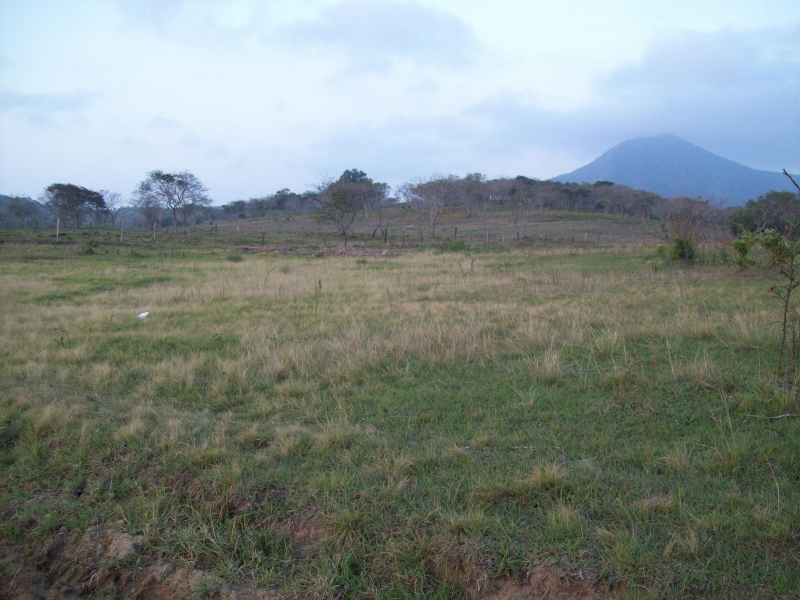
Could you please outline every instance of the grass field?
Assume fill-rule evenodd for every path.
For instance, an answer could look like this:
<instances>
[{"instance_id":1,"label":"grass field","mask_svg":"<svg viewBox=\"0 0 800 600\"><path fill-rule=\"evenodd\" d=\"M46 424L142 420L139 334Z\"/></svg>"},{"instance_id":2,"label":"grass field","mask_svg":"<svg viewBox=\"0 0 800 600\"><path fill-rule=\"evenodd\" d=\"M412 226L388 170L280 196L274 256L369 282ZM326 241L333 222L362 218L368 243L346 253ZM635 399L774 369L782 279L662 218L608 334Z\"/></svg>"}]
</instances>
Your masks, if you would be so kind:
<instances>
[{"instance_id":1,"label":"grass field","mask_svg":"<svg viewBox=\"0 0 800 600\"><path fill-rule=\"evenodd\" d=\"M762 266L743 271L725 264L720 251L705 249L706 263L689 267L667 264L652 244L588 244L553 225L552 243L442 244L404 252L395 239L386 255L333 256L322 246L291 256L275 253L244 254L210 243L147 246L107 246L20 244L0 244L0 542L0 598L39 592L54 597L140 597L485 598L698 597L796 597L800 588L800 424L798 408L777 380L778 306L766 290L778 273Z\"/></svg>"}]
</instances>

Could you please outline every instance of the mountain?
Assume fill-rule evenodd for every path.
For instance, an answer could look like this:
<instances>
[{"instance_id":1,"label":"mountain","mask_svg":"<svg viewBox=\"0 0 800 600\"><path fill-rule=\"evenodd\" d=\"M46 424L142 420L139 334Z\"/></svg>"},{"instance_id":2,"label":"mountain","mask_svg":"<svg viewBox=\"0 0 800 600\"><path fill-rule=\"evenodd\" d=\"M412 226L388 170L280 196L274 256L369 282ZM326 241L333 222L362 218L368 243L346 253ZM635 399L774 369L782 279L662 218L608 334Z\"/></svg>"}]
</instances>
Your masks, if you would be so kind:
<instances>
[{"instance_id":1,"label":"mountain","mask_svg":"<svg viewBox=\"0 0 800 600\"><path fill-rule=\"evenodd\" d=\"M773 190L786 191L795 191L789 180L781 173L753 169L716 155L672 134L652 137L641 137L625 141L607 151L594 161L572 172L553 178L560 182L585 182L608 181L652 192L667 197L686 196L719 200L728 205L738 205Z\"/></svg>"}]
</instances>

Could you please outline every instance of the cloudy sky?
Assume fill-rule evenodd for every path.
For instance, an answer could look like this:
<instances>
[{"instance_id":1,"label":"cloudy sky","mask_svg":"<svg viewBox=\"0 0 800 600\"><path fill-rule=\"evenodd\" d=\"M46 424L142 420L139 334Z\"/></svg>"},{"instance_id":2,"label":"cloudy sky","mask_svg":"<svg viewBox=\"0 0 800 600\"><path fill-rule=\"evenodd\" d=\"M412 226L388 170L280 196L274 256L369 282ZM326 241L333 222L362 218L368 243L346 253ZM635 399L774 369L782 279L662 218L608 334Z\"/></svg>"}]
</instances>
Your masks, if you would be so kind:
<instances>
[{"instance_id":1,"label":"cloudy sky","mask_svg":"<svg viewBox=\"0 0 800 600\"><path fill-rule=\"evenodd\" d=\"M300 192L351 167L394 185L432 172L551 177L584 165L610 147L633 136L675 133L716 153L755 168L800 171L800 1L791 0L673 0L662 2L623 0L538 0L93 0L0 0L0 193L36 196L51 182L66 182L128 194L149 170L190 170L207 185L216 204L267 194L286 187Z\"/></svg>"}]
</instances>

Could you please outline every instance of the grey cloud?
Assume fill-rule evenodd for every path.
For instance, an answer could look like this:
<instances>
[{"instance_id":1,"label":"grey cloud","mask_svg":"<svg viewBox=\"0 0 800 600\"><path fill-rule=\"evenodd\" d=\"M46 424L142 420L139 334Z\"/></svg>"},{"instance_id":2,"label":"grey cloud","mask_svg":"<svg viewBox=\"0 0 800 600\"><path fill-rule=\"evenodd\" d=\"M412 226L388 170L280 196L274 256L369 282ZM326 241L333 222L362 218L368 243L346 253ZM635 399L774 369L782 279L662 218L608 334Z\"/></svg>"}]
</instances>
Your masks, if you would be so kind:
<instances>
[{"instance_id":1,"label":"grey cloud","mask_svg":"<svg viewBox=\"0 0 800 600\"><path fill-rule=\"evenodd\" d=\"M773 170L783 167L800 169L800 113L797 109L800 87L800 27L789 29L701 34L687 32L653 42L640 62L623 66L610 76L597 83L597 101L590 105L565 111L546 110L520 96L502 94L487 98L446 120L427 122L424 126L440 132L450 140L483 155L512 157L526 148L534 147L568 153L582 159L591 159L615 144L632 137L671 133L681 136L714 152L752 167Z\"/></svg>"},{"instance_id":2,"label":"grey cloud","mask_svg":"<svg viewBox=\"0 0 800 600\"><path fill-rule=\"evenodd\" d=\"M147 26L163 32L173 24L181 15L184 4L184 0L116 0L127 23Z\"/></svg>"},{"instance_id":3,"label":"grey cloud","mask_svg":"<svg viewBox=\"0 0 800 600\"><path fill-rule=\"evenodd\" d=\"M596 84L596 101L590 105L562 111L544 109L524 96L500 92L464 109L437 117L391 119L365 124L344 132L317 146L320 156L332 155L373 170L390 168L385 176L395 181L432 170L459 172L485 168L474 161L517 164L521 154L538 151L574 158L575 164L565 166L562 173L589 161L615 144L632 137L671 133L685 138L723 156L755 168L778 170L782 167L800 171L800 113L797 109L800 87L800 28L702 34L685 31L653 42L639 63L625 65ZM531 165L526 175L554 176L560 173L542 173L540 165Z\"/></svg>"},{"instance_id":4,"label":"grey cloud","mask_svg":"<svg viewBox=\"0 0 800 600\"><path fill-rule=\"evenodd\" d=\"M84 91L69 93L25 93L6 91L0 91L0 112L16 112L20 114L32 125L36 127L48 127L57 126L69 120L80 118L85 111L92 107L96 99L100 96L100 92L90 92Z\"/></svg>"},{"instance_id":5,"label":"grey cloud","mask_svg":"<svg viewBox=\"0 0 800 600\"><path fill-rule=\"evenodd\" d=\"M222 145L217 145L213 147L206 153L209 158L216 159L221 159L226 158L230 155L226 147Z\"/></svg>"},{"instance_id":6,"label":"grey cloud","mask_svg":"<svg viewBox=\"0 0 800 600\"><path fill-rule=\"evenodd\" d=\"M202 142L199 137L193 134L187 134L182 136L181 140L186 147L195 148L200 147Z\"/></svg>"},{"instance_id":7,"label":"grey cloud","mask_svg":"<svg viewBox=\"0 0 800 600\"><path fill-rule=\"evenodd\" d=\"M242 155L238 155L230 164L231 169L239 170L243 169L250 165L251 161L247 156Z\"/></svg>"},{"instance_id":8,"label":"grey cloud","mask_svg":"<svg viewBox=\"0 0 800 600\"><path fill-rule=\"evenodd\" d=\"M346 0L338 4L325 8L315 20L296 23L280 32L280 37L288 42L321 47L337 47L344 51L357 66L363 69L387 68L397 59L456 67L468 66L474 61L482 46L468 25L452 14L424 7L416 1L383 0L379 2L364 0Z\"/></svg>"},{"instance_id":9,"label":"grey cloud","mask_svg":"<svg viewBox=\"0 0 800 600\"><path fill-rule=\"evenodd\" d=\"M665 87L670 86L746 87L759 84L779 83L791 77L796 79L800 73L800 25L791 28L754 30L736 32L728 30L706 33L687 31L675 32L671 35L657 39L650 43L640 61L623 65L602 82L600 87L612 90L637 88L643 86Z\"/></svg>"},{"instance_id":10,"label":"grey cloud","mask_svg":"<svg viewBox=\"0 0 800 600\"><path fill-rule=\"evenodd\" d=\"M96 92L52 93L24 93L5 91L0 91L0 110L20 109L25 110L37 110L51 112L67 112L83 110L91 106L95 98L100 94Z\"/></svg>"},{"instance_id":11,"label":"grey cloud","mask_svg":"<svg viewBox=\"0 0 800 600\"><path fill-rule=\"evenodd\" d=\"M634 130L638 134L666 132L675 133L751 166L774 169L783 164L800 165L800 158L796 141L800 135L800 113L797 109L797 101L800 96L800 25L788 28L755 30L738 32L726 31L707 33L683 32L652 42L639 63L625 65L597 84L604 109L621 134Z\"/></svg>"},{"instance_id":12,"label":"grey cloud","mask_svg":"<svg viewBox=\"0 0 800 600\"><path fill-rule=\"evenodd\" d=\"M170 130L179 129L181 126L179 122L176 120L158 116L150 120L148 124L151 128L161 130Z\"/></svg>"}]
</instances>

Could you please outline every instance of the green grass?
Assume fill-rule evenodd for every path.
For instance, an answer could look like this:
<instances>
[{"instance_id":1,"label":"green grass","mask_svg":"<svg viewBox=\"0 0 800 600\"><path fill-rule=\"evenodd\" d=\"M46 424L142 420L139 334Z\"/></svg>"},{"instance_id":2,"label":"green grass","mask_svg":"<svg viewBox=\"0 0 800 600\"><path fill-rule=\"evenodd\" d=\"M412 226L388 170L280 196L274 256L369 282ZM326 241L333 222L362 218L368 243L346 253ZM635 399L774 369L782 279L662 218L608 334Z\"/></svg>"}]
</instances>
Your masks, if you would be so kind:
<instances>
[{"instance_id":1,"label":"green grass","mask_svg":"<svg viewBox=\"0 0 800 600\"><path fill-rule=\"evenodd\" d=\"M278 589L288 597L459 597L474 593L476 582L521 581L532 567L556 564L574 578L582 569L597 572L601 588L647 597L790 597L799 589L800 421L778 416L799 411L777 380L777 307L766 290L778 274L765 268L742 271L712 262L686 269L663 262L652 246L583 246L579 243L543 247L509 244L491 251L460 242L395 257L236 255L210 244L177 249L101 246L90 256L71 246L0 245L0 464L2 468L0 538L6 547L33 553L60 531L85 531L91 519L146 538L144 564L162 559L238 585ZM14 572L2 571L0 581L10 582Z\"/></svg>"}]
</instances>

